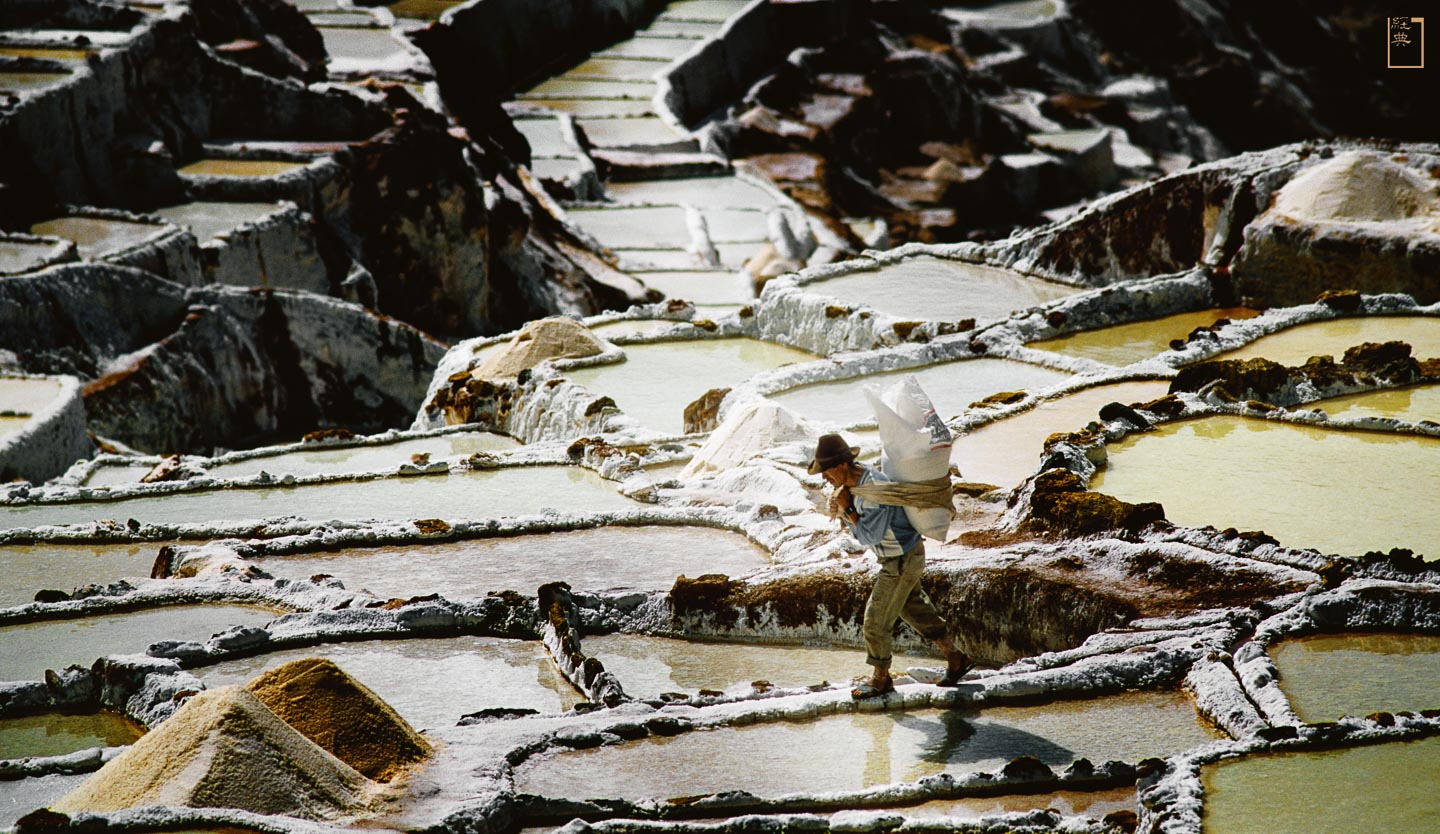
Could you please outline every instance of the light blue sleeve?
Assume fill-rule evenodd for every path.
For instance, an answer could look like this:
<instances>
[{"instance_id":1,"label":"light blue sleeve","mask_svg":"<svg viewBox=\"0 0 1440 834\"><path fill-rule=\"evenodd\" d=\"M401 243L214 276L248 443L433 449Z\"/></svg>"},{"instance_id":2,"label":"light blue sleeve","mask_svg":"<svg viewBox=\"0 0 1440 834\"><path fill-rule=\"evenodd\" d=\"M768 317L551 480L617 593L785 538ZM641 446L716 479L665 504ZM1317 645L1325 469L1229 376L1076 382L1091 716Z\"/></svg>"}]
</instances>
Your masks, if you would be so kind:
<instances>
[{"instance_id":1,"label":"light blue sleeve","mask_svg":"<svg viewBox=\"0 0 1440 834\"><path fill-rule=\"evenodd\" d=\"M881 542L890 528L893 520L893 512L902 511L900 507L876 504L869 504L865 509L860 510L858 524L849 524L851 532L860 543L867 546L874 546Z\"/></svg>"}]
</instances>

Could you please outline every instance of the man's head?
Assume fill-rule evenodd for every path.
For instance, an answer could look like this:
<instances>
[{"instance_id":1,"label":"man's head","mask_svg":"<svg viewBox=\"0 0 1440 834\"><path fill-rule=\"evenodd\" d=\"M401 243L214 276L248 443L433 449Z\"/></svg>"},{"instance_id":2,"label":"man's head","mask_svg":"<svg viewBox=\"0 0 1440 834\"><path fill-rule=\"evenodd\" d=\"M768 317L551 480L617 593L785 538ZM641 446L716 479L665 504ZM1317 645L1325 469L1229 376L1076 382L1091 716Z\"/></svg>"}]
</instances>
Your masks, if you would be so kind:
<instances>
[{"instance_id":1,"label":"man's head","mask_svg":"<svg viewBox=\"0 0 1440 834\"><path fill-rule=\"evenodd\" d=\"M811 474L822 474L828 482L838 485L848 483L858 449L849 445L841 435L832 433L821 436L817 443L816 449L807 471Z\"/></svg>"}]
</instances>

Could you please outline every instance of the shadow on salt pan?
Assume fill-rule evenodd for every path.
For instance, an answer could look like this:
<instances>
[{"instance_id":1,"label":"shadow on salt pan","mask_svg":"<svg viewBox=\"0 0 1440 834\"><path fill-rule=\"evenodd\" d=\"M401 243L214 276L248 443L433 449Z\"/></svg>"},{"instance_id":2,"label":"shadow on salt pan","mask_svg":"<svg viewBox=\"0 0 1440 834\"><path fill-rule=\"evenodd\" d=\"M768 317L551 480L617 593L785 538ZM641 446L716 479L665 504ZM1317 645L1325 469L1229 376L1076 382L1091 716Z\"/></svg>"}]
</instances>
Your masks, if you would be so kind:
<instances>
[{"instance_id":1,"label":"shadow on salt pan","mask_svg":"<svg viewBox=\"0 0 1440 834\"><path fill-rule=\"evenodd\" d=\"M737 577L769 565L767 553L740 534L707 528L659 526L619 526L555 533L278 556L256 560L266 571L278 576L300 579L323 573L337 577L351 590L363 588L384 599L438 593L451 599L483 596L492 591L513 590L532 596L542 583L560 580L579 590L629 589L668 590L678 576L718 572Z\"/></svg>"},{"instance_id":2,"label":"shadow on salt pan","mask_svg":"<svg viewBox=\"0 0 1440 834\"><path fill-rule=\"evenodd\" d=\"M1417 711L1440 707L1440 692L1436 692L1436 682L1440 680L1440 635L1373 633L1353 633L1329 635L1316 635L1281 641L1268 649L1280 674L1279 682L1297 715L1308 723L1336 720L1345 715L1362 716L1379 711Z\"/></svg>"},{"instance_id":3,"label":"shadow on salt pan","mask_svg":"<svg viewBox=\"0 0 1440 834\"><path fill-rule=\"evenodd\" d=\"M1431 555L1440 539L1440 515L1433 504L1440 493L1440 440L1425 437L1321 428L1233 416L1218 416L1168 423L1147 434L1133 434L1110 446L1107 466L1092 477L1091 489L1131 502L1158 501L1164 505L1167 518L1178 524L1264 531L1287 545L1353 556L1400 547Z\"/></svg>"},{"instance_id":4,"label":"shadow on salt pan","mask_svg":"<svg viewBox=\"0 0 1440 834\"><path fill-rule=\"evenodd\" d=\"M968 318L984 321L1006 318L1014 311L1045 303L1079 292L1079 288L1051 282L992 267L931 257L913 257L870 271L862 271L805 284L801 291L834 298L846 304L863 305L899 318L927 321L955 321Z\"/></svg>"},{"instance_id":5,"label":"shadow on salt pan","mask_svg":"<svg viewBox=\"0 0 1440 834\"><path fill-rule=\"evenodd\" d=\"M584 699L559 673L540 642L476 636L459 637L336 643L289 650L216 664L191 670L211 688L229 684L243 684L267 670L300 658L319 657L331 660L378 695L417 729L453 726L464 714L492 707L529 708L544 713L563 712Z\"/></svg>"},{"instance_id":6,"label":"shadow on salt pan","mask_svg":"<svg viewBox=\"0 0 1440 834\"><path fill-rule=\"evenodd\" d=\"M1433 832L1440 808L1440 739L1431 739L1319 752L1257 755L1208 766L1202 770L1205 798L1203 831L1207 834L1241 834L1262 831L1272 834L1350 834L1354 832Z\"/></svg>"},{"instance_id":7,"label":"shadow on salt pan","mask_svg":"<svg viewBox=\"0 0 1440 834\"><path fill-rule=\"evenodd\" d=\"M600 659L621 682L628 696L650 699L666 692L694 693L701 689L720 690L732 694L749 693L753 681L764 680L779 688L795 688L827 682L841 685L869 672L862 649L709 642L620 634L584 637L582 645L587 655ZM894 659L896 674L911 666L942 667L943 659L897 654Z\"/></svg>"},{"instance_id":8,"label":"shadow on salt pan","mask_svg":"<svg viewBox=\"0 0 1440 834\"><path fill-rule=\"evenodd\" d=\"M931 710L840 715L802 722L780 722L690 732L675 736L530 759L515 770L518 791L552 797L670 798L741 789L763 797L845 791L919 779L944 772L960 775L980 771L995 772L1016 756L1032 755L1053 768L1067 767L1075 757L1134 762L1146 757L1168 755L1218 738L1215 732L1202 726L1189 699L1178 693L1143 692L1030 707L991 707L979 713Z\"/></svg>"},{"instance_id":9,"label":"shadow on salt pan","mask_svg":"<svg viewBox=\"0 0 1440 834\"><path fill-rule=\"evenodd\" d=\"M251 606L217 604L164 607L145 611L89 616L82 619L55 620L0 627L0 643L6 647L0 658L0 681L43 681L45 669L61 669L70 664L79 664L88 668L94 660L102 656L143 653L151 643L166 639L205 642L210 636L237 625L260 626L277 616L276 612Z\"/></svg>"},{"instance_id":10,"label":"shadow on salt pan","mask_svg":"<svg viewBox=\"0 0 1440 834\"><path fill-rule=\"evenodd\" d=\"M532 514L544 511L589 512L632 509L640 505L616 492L615 486L591 471L578 467L555 465L476 471L458 471L443 475L332 482L291 487L213 489L104 502L16 505L0 509L0 526L7 528L86 523L102 519L136 519L143 523L194 524L247 521L287 516L316 521L373 519L384 520L439 518L452 522Z\"/></svg>"}]
</instances>

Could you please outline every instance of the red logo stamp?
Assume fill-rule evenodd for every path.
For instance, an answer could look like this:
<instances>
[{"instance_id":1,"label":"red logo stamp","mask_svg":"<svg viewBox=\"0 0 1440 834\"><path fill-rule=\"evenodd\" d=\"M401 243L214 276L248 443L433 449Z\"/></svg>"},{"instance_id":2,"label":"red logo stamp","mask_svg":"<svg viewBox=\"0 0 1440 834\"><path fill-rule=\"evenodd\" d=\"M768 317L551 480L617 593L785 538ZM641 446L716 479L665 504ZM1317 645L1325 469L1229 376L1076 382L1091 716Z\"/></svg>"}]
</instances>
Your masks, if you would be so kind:
<instances>
[{"instance_id":1,"label":"red logo stamp","mask_svg":"<svg viewBox=\"0 0 1440 834\"><path fill-rule=\"evenodd\" d=\"M1424 68L1424 17L1387 17L1387 67L1392 69L1401 68Z\"/></svg>"}]
</instances>

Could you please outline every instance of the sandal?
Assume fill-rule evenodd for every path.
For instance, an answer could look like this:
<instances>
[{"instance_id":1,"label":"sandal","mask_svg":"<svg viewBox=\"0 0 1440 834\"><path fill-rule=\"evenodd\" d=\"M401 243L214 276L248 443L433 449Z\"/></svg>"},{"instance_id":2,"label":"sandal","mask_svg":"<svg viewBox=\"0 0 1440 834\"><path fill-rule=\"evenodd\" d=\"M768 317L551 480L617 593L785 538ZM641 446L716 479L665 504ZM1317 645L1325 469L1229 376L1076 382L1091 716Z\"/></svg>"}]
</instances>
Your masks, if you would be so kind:
<instances>
[{"instance_id":1,"label":"sandal","mask_svg":"<svg viewBox=\"0 0 1440 834\"><path fill-rule=\"evenodd\" d=\"M881 697L895 691L893 679L891 679L882 687L877 687L871 683L867 682L857 684L851 691L852 699L857 700L864 700L877 697Z\"/></svg>"},{"instance_id":2,"label":"sandal","mask_svg":"<svg viewBox=\"0 0 1440 834\"><path fill-rule=\"evenodd\" d=\"M973 659L966 655L962 655L962 660L959 666L954 668L948 668L945 674L936 685L944 687L958 687L963 677L971 671L975 665Z\"/></svg>"}]
</instances>

